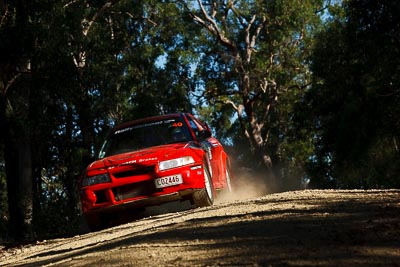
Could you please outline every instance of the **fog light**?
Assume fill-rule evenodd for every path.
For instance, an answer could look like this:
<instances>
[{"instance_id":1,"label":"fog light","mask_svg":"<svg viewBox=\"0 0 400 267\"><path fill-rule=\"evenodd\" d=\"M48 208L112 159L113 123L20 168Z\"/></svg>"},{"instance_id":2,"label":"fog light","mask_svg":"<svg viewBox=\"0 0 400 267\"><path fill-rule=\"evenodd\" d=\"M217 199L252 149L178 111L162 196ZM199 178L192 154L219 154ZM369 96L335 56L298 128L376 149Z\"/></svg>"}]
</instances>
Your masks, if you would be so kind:
<instances>
[{"instance_id":1,"label":"fog light","mask_svg":"<svg viewBox=\"0 0 400 267\"><path fill-rule=\"evenodd\" d=\"M85 196L89 203L90 202L91 204L95 204L97 200L96 194L92 191L90 190L86 190L85 192Z\"/></svg>"}]
</instances>

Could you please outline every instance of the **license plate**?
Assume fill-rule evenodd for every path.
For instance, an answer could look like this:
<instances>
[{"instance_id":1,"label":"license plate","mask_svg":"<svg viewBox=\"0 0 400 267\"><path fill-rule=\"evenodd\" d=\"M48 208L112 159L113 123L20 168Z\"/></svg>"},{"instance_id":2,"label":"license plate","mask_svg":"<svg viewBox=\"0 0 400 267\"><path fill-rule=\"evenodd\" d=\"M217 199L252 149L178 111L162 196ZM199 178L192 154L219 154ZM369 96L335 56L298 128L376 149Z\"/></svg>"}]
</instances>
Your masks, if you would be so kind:
<instances>
[{"instance_id":1,"label":"license plate","mask_svg":"<svg viewBox=\"0 0 400 267\"><path fill-rule=\"evenodd\" d=\"M171 186L181 184L183 183L182 176L179 174L175 175L173 175L159 178L155 179L155 184L156 188L162 188Z\"/></svg>"}]
</instances>

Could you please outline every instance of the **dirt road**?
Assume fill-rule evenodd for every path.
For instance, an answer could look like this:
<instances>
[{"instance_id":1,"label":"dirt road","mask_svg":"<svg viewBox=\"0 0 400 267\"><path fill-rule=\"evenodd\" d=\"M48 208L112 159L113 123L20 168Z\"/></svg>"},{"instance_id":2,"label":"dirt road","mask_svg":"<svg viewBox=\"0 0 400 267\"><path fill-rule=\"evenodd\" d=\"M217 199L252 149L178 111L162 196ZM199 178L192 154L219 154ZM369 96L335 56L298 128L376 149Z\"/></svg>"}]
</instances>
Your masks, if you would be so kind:
<instances>
[{"instance_id":1,"label":"dirt road","mask_svg":"<svg viewBox=\"0 0 400 267\"><path fill-rule=\"evenodd\" d=\"M27 246L0 251L0 266L7 266L400 266L400 190L345 191L323 190L305 190L288 192L219 203L211 207L156 215L104 230L64 239L50 240Z\"/></svg>"}]
</instances>

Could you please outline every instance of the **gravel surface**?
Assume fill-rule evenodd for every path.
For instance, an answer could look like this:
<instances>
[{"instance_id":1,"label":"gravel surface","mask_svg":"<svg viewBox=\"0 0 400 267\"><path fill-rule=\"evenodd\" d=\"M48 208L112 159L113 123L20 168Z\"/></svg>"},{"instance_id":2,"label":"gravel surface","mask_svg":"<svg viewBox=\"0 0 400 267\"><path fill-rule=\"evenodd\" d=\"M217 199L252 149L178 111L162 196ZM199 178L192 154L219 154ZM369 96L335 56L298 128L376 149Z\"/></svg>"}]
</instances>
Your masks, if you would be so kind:
<instances>
[{"instance_id":1,"label":"gravel surface","mask_svg":"<svg viewBox=\"0 0 400 267\"><path fill-rule=\"evenodd\" d=\"M144 218L100 231L67 238L43 241L30 245L0 250L0 266L400 266L400 190L303 190L257 196L232 200L222 197L218 203L211 207L186 210L184 205L174 206L175 212L164 209Z\"/></svg>"}]
</instances>

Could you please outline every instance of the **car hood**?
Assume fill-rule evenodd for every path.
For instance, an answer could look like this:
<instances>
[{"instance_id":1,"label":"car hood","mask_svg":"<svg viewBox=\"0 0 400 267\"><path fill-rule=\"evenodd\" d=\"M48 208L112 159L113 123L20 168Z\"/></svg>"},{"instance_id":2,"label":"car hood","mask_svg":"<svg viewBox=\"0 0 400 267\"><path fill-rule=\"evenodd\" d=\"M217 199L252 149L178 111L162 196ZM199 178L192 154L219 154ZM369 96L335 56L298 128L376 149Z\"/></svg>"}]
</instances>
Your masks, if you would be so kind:
<instances>
[{"instance_id":1,"label":"car hood","mask_svg":"<svg viewBox=\"0 0 400 267\"><path fill-rule=\"evenodd\" d=\"M128 152L111 156L98 160L92 163L88 166L88 170L100 169L102 168L114 166L119 166L131 164L140 164L147 165L167 159L179 157L183 155L184 151L189 145L189 143L178 143L176 144L172 144L148 148L130 152Z\"/></svg>"}]
</instances>

